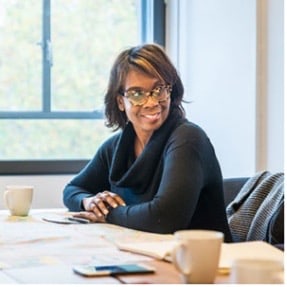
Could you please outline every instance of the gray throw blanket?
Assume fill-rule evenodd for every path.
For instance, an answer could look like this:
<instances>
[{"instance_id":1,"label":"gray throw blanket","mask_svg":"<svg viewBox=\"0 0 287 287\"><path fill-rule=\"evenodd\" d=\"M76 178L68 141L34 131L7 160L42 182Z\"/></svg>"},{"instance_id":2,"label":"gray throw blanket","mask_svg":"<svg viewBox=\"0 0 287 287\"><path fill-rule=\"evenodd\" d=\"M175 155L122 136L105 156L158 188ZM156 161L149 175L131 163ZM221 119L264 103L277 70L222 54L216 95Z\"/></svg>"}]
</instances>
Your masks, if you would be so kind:
<instances>
[{"instance_id":1,"label":"gray throw blanket","mask_svg":"<svg viewBox=\"0 0 287 287\"><path fill-rule=\"evenodd\" d=\"M257 173L247 181L235 198L226 208L227 216L234 242L258 240L262 240L266 241L268 230L272 216L284 202L284 173L278 173L272 174L267 171Z\"/></svg>"}]
</instances>

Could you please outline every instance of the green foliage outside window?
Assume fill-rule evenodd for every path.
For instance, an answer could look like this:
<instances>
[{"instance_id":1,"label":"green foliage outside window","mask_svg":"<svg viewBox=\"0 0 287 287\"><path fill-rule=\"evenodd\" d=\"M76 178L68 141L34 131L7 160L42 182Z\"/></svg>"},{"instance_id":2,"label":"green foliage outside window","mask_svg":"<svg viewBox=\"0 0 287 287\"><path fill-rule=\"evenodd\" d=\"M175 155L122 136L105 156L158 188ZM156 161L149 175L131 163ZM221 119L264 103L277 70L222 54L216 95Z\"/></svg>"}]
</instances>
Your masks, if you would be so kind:
<instances>
[{"instance_id":1,"label":"green foliage outside window","mask_svg":"<svg viewBox=\"0 0 287 287\"><path fill-rule=\"evenodd\" d=\"M94 110L103 110L103 102L110 68L115 57L122 49L139 43L137 0L51 0L51 30L52 56L53 64L51 68L51 111L70 111L90 112ZM42 52L41 48L42 34L42 0L1 0L0 11L0 112L13 111L40 112L42 108ZM111 131L104 126L104 119L0 119L0 158L6 160L29 159L88 159L93 155L101 142L111 135Z\"/></svg>"}]
</instances>

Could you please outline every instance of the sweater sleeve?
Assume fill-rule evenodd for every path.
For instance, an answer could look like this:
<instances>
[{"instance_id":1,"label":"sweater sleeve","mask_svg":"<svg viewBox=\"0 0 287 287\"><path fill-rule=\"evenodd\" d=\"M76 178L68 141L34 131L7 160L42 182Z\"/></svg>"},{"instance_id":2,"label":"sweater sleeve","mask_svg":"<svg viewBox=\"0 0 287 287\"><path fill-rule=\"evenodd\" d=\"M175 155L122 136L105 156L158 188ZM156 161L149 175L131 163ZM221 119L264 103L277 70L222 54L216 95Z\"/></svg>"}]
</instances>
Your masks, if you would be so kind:
<instances>
[{"instance_id":1,"label":"sweater sleeve","mask_svg":"<svg viewBox=\"0 0 287 287\"><path fill-rule=\"evenodd\" d=\"M70 211L79 211L83 210L82 201L84 198L93 196L99 192L110 189L109 178L108 180L109 171L109 167L111 159L109 151L114 145L113 138L104 143L103 145L97 152L92 160L83 168L81 172L72 179L65 187L63 193L63 201Z\"/></svg>"}]
</instances>

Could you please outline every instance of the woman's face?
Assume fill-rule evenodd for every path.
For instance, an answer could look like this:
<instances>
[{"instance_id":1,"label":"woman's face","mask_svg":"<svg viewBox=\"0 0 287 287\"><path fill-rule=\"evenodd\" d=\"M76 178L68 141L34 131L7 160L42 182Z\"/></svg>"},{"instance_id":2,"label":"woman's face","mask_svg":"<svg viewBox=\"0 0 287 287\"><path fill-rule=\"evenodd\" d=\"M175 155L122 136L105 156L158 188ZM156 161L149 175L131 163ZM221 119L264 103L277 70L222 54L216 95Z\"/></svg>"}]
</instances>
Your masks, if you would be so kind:
<instances>
[{"instance_id":1,"label":"woman's face","mask_svg":"<svg viewBox=\"0 0 287 287\"><path fill-rule=\"evenodd\" d=\"M125 111L126 115L128 119L133 125L138 137L145 136L150 137L154 131L158 129L164 122L167 118L169 113L170 105L170 96L168 96L168 91L163 90L163 96L166 95L165 100L163 101L159 101L153 97L149 96L144 104L140 105L133 105L127 97L123 96L118 96L118 106L121 111ZM146 74L136 70L131 70L128 74L126 80L124 88L125 91L136 90L141 90L149 92L156 88L168 84L163 82L156 78L151 77Z\"/></svg>"}]
</instances>

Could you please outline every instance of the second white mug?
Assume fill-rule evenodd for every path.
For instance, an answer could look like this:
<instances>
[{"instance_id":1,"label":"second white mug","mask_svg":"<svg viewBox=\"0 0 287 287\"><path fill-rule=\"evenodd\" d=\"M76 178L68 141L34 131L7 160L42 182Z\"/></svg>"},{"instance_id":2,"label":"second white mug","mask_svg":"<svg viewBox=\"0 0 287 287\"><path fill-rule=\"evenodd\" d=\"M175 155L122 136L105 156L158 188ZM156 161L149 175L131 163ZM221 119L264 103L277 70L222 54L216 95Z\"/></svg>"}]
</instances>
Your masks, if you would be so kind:
<instances>
[{"instance_id":1,"label":"second white mug","mask_svg":"<svg viewBox=\"0 0 287 287\"><path fill-rule=\"evenodd\" d=\"M284 263L280 261L276 260L266 259L254 259L246 258L248 259L241 258L236 260L232 263L231 274L231 283L240 284L271 284L280 283L280 284L284 283L283 277L284 273Z\"/></svg>"}]
</instances>

